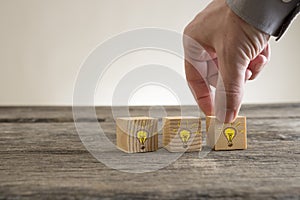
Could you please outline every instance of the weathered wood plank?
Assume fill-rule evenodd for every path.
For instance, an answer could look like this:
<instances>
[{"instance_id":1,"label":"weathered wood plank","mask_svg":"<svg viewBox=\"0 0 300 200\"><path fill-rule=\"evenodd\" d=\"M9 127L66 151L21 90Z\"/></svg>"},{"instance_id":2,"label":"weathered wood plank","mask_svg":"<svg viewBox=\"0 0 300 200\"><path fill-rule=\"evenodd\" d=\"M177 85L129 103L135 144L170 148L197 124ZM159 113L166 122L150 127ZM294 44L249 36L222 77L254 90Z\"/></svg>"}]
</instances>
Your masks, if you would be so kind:
<instances>
[{"instance_id":1,"label":"weathered wood plank","mask_svg":"<svg viewBox=\"0 0 300 200\"><path fill-rule=\"evenodd\" d=\"M209 198L214 199L218 198L237 199L252 198L271 199L300 199L300 119L296 116L300 114L296 105L287 105L282 107L270 107L264 111L266 117L262 117L261 111L262 107L249 107L249 114L253 115L257 112L260 117L248 119L248 149L244 151L211 152L200 160L198 152L187 153L167 167L154 172L138 174L131 174L111 169L95 159L83 146L75 129L74 123L0 123L0 199L39 199L43 198L52 199L98 199L102 198L115 199L135 198L144 199L190 199ZM31 113L18 116L35 117L66 117L70 111L62 110L61 114L58 109L46 115L39 108L35 115L33 110L28 109ZM113 120L108 120L100 123L107 136L112 142L116 143L115 125ZM112 160L120 154L128 155L120 151L108 152ZM171 154L163 149L157 152L162 158ZM286 113L287 117L280 117L279 113ZM144 112L145 108L133 112ZM126 168L127 163L119 163ZM0 116L4 119L1 108ZM205 133L205 125L201 128ZM11 112L7 108L5 112ZM13 115L7 116L13 119ZM89 123L85 123L88 128Z\"/></svg>"},{"instance_id":2,"label":"weathered wood plank","mask_svg":"<svg viewBox=\"0 0 300 200\"><path fill-rule=\"evenodd\" d=\"M39 123L48 122L73 122L73 118L72 107L67 107L52 106L48 107L0 107L0 122L17 123L30 123L41 122ZM243 105L241 109L240 115L245 115L248 119L255 118L300 118L300 103L294 103L292 104L270 104L248 105ZM194 115L204 117L203 113L199 111L198 106L166 106L160 107L134 106L129 108L129 113L133 116L149 116L149 113L153 117L161 117L165 115L163 112L162 108L166 110L166 114L169 116L180 116L183 110L184 115ZM105 121L103 120L111 121L119 115L113 116L111 107L96 107L96 111L99 121ZM118 113L117 110L126 110L126 107L117 107L113 109Z\"/></svg>"}]
</instances>

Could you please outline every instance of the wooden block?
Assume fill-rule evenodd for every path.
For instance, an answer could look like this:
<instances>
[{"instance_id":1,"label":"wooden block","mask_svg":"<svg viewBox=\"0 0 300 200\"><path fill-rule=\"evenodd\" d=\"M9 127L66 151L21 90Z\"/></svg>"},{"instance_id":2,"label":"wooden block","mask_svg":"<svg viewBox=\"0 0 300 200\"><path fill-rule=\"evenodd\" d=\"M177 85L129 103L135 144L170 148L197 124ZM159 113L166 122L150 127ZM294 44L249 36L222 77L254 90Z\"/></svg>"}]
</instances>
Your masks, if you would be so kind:
<instances>
[{"instance_id":1,"label":"wooden block","mask_svg":"<svg viewBox=\"0 0 300 200\"><path fill-rule=\"evenodd\" d=\"M129 153L145 152L156 151L158 148L158 141L157 128L158 120L154 118L146 117L130 117L126 118L117 118L116 123L117 147L123 151Z\"/></svg>"},{"instance_id":2,"label":"wooden block","mask_svg":"<svg viewBox=\"0 0 300 200\"><path fill-rule=\"evenodd\" d=\"M242 116L237 117L237 119L232 123L222 123L215 118L217 117L211 116L207 116L206 119L207 145L214 149L215 150L230 150L247 149L247 136L246 121L246 117Z\"/></svg>"},{"instance_id":3,"label":"wooden block","mask_svg":"<svg viewBox=\"0 0 300 200\"><path fill-rule=\"evenodd\" d=\"M202 143L201 123L201 119L197 117L179 117L175 116L173 117L167 117L163 118L163 144L164 148L171 152L182 152L201 151Z\"/></svg>"}]
</instances>

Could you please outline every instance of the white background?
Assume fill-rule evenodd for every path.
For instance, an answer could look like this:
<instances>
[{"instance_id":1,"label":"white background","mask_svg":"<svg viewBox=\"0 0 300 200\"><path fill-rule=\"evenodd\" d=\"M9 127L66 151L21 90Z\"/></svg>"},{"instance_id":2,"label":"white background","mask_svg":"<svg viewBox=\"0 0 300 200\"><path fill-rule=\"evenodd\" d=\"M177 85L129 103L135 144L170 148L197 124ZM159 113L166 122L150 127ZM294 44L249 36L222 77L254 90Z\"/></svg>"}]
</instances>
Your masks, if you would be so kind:
<instances>
[{"instance_id":1,"label":"white background","mask_svg":"<svg viewBox=\"0 0 300 200\"><path fill-rule=\"evenodd\" d=\"M182 32L185 26L209 1L189 0L124 0L120 1L112 0L0 0L0 64L1 68L0 79L0 88L1 94L0 105L71 105L74 86L77 74L82 63L91 51L98 45L114 35L125 31L143 27L158 27ZM271 41L272 53L271 61L257 80L247 84L244 103L266 103L289 102L299 102L300 98L299 80L300 70L299 64L300 40L300 21L298 17L283 38L278 42ZM118 81L119 76L138 65L148 63L161 63L173 68L184 76L182 60L168 54L154 51L144 51L126 56L113 63L111 73L104 80L109 87L95 92L95 105L110 105L113 92L113 87ZM169 105L178 103L173 94L158 86L153 87L147 86L135 92L129 100L130 105L156 104ZM181 104L196 104L190 95Z\"/></svg>"}]
</instances>

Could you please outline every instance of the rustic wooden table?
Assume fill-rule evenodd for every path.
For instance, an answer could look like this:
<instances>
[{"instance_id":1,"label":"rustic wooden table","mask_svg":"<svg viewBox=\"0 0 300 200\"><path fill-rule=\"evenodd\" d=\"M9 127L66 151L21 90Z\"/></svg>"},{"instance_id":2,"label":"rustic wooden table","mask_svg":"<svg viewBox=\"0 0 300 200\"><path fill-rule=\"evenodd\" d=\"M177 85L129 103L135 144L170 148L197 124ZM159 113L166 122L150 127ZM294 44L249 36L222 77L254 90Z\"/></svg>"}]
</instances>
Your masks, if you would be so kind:
<instances>
[{"instance_id":1,"label":"rustic wooden table","mask_svg":"<svg viewBox=\"0 0 300 200\"><path fill-rule=\"evenodd\" d=\"M64 107L0 107L0 199L103 199L131 199L135 198L144 199L182 199L217 198L240 199L244 198L281 199L300 199L300 104L282 104L280 105L249 105L243 106L241 114L246 115L248 124L248 149L243 151L213 151L200 159L198 153L185 153L177 160L166 167L157 171L145 173L128 173L109 168L92 156L85 148L78 135L73 121L72 108ZM98 120L108 137L115 143L115 126L110 107L99 107L97 111ZM134 115L148 115L148 107L134 107L129 110ZM180 107L166 107L168 115L180 115ZM188 114L193 115L196 111L195 107L186 107ZM113 161L115 155L123 153L118 151L116 152L107 152ZM156 154L165 156L169 153L162 149ZM85 118L86 127L89 128L89 120Z\"/></svg>"}]
</instances>

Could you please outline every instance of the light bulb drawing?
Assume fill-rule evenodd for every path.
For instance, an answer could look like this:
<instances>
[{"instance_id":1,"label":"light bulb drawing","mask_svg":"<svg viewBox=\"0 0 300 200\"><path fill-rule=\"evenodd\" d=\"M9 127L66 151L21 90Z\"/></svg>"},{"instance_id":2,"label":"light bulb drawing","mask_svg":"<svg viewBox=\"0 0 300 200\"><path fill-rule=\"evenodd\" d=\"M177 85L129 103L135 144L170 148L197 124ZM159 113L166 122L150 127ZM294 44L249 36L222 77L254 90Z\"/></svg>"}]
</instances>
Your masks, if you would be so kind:
<instances>
[{"instance_id":1,"label":"light bulb drawing","mask_svg":"<svg viewBox=\"0 0 300 200\"><path fill-rule=\"evenodd\" d=\"M186 148L188 147L187 143L188 143L189 138L190 139L191 132L188 130L184 129L180 131L179 134L181 139L183 143L183 147Z\"/></svg>"},{"instance_id":2,"label":"light bulb drawing","mask_svg":"<svg viewBox=\"0 0 300 200\"><path fill-rule=\"evenodd\" d=\"M226 127L228 128L225 128L223 132L228 142L228 146L230 147L233 146L233 142L232 142L234 137L236 136L236 131L235 129L231 127Z\"/></svg>"},{"instance_id":3,"label":"light bulb drawing","mask_svg":"<svg viewBox=\"0 0 300 200\"><path fill-rule=\"evenodd\" d=\"M181 128L181 122L179 121L177 125L178 127L179 128L173 130L178 133L181 140L183 144L183 148L187 148L188 147L188 143L191 137L192 133L192 132L189 128L188 121L186 121L186 123L185 127ZM192 124L190 128L192 129L199 126L197 125L199 124L194 123L196 124ZM195 133L195 134L199 134L200 133L198 129Z\"/></svg>"},{"instance_id":4,"label":"light bulb drawing","mask_svg":"<svg viewBox=\"0 0 300 200\"><path fill-rule=\"evenodd\" d=\"M140 127L136 132L136 137L138 141L140 144L140 149L143 150L146 148L146 142L149 137L150 137L149 135L149 131L148 131L152 126L151 124L147 124L145 120L143 120L139 126Z\"/></svg>"},{"instance_id":5,"label":"light bulb drawing","mask_svg":"<svg viewBox=\"0 0 300 200\"><path fill-rule=\"evenodd\" d=\"M242 133L244 132L243 130L239 130L238 127L242 124L239 122L235 123L235 122L233 123L229 123L227 127L223 129L223 133L225 137L226 138L228 143L228 147L232 147L233 145L233 141L236 136L238 133Z\"/></svg>"},{"instance_id":6,"label":"light bulb drawing","mask_svg":"<svg viewBox=\"0 0 300 200\"><path fill-rule=\"evenodd\" d=\"M139 130L137 133L137 137L141 145L141 149L144 149L145 147L145 143L147 139L148 135L148 132L145 130Z\"/></svg>"}]
</instances>

